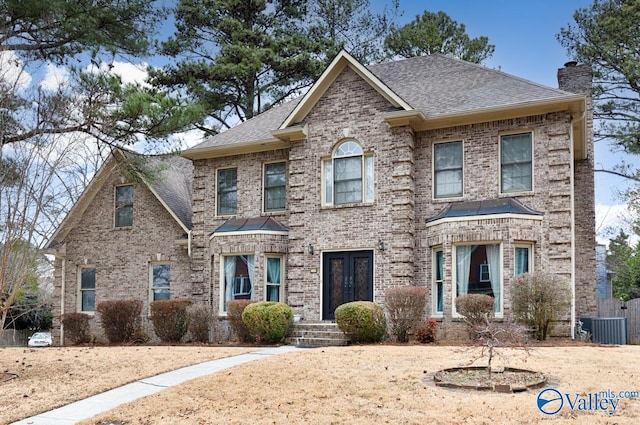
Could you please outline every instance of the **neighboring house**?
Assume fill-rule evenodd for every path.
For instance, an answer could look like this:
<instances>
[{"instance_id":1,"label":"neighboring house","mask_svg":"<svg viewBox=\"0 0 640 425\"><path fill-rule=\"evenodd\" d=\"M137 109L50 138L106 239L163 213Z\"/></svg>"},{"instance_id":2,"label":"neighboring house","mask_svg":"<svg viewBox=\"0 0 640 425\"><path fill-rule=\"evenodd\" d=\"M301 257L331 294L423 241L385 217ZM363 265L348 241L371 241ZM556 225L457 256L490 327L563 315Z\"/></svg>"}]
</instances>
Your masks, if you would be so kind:
<instances>
[{"instance_id":1,"label":"neighboring house","mask_svg":"<svg viewBox=\"0 0 640 425\"><path fill-rule=\"evenodd\" d=\"M306 321L332 320L336 306L352 300L370 300L383 304L385 289L415 284L429 288L429 314L455 329L455 297L467 293L485 293L494 297L497 317L511 317L510 287L516 274L543 270L563 275L572 285L574 297L559 332L569 336L576 317L595 316L595 231L591 86L591 68L571 62L557 72L561 91L439 54L365 67L342 51L305 96L275 107L234 128L207 139L182 154L193 162L192 216L182 220L161 205L141 212L147 219L136 220L137 197L133 204L134 222L125 233L114 226L120 180L106 179L82 199L66 221L50 245L60 246L56 290L58 297L64 280L65 311L82 308L82 273L86 264L95 266L95 300L138 297L151 300L153 279L126 279L111 268L140 273L167 259L171 266L171 297L187 296L212 308L213 313L224 319L227 300L242 298L287 302ZM138 225L155 227L142 232L157 241L148 246L144 239L135 239L132 252L123 252L117 239L127 232L138 232ZM83 256L90 241L100 241L101 248ZM97 238L92 228L100 218L105 231ZM155 244L166 247L166 252L154 251ZM101 262L115 256L119 261ZM139 208L150 208L145 200Z\"/></svg>"}]
</instances>

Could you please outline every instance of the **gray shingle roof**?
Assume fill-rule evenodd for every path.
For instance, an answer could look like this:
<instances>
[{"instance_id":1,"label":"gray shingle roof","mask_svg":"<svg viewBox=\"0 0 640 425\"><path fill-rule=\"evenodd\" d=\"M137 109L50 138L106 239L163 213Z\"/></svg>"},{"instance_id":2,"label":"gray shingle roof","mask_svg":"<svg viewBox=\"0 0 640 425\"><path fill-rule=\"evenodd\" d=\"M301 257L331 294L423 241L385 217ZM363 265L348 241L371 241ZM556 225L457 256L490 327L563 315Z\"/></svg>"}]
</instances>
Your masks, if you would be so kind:
<instances>
[{"instance_id":1,"label":"gray shingle roof","mask_svg":"<svg viewBox=\"0 0 640 425\"><path fill-rule=\"evenodd\" d=\"M188 229L192 229L192 223L191 219L192 215L192 183L193 165L191 161L176 155L164 155L160 156L151 156L144 159L147 161L148 166L152 167L152 171L157 171L157 175L150 180L149 184L157 194L176 216Z\"/></svg>"},{"instance_id":2,"label":"gray shingle roof","mask_svg":"<svg viewBox=\"0 0 640 425\"><path fill-rule=\"evenodd\" d=\"M573 94L557 89L548 87L495 70L440 54L429 55L369 66L368 69L392 91L415 109L421 111L427 118L457 113L467 113L487 109L534 102L558 100ZM190 150L195 150L269 140L274 139L270 131L277 130L301 100L303 96L277 106L229 130L208 138Z\"/></svg>"}]
</instances>

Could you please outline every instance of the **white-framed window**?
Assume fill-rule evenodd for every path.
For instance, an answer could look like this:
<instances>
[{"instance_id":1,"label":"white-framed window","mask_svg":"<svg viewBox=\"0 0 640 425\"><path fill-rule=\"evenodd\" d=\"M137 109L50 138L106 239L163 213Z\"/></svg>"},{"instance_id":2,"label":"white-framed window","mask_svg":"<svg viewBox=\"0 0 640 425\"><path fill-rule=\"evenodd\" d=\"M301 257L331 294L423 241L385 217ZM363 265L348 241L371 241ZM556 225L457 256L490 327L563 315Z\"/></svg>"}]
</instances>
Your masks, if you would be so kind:
<instances>
[{"instance_id":1,"label":"white-framed window","mask_svg":"<svg viewBox=\"0 0 640 425\"><path fill-rule=\"evenodd\" d=\"M134 185L121 185L115 187L114 203L115 201L114 210L114 223L115 227L131 227L133 224Z\"/></svg>"},{"instance_id":2,"label":"white-framed window","mask_svg":"<svg viewBox=\"0 0 640 425\"><path fill-rule=\"evenodd\" d=\"M151 263L149 268L150 270L150 301L166 300L170 299L170 289L171 285L170 270L170 263Z\"/></svg>"},{"instance_id":3,"label":"white-framed window","mask_svg":"<svg viewBox=\"0 0 640 425\"><path fill-rule=\"evenodd\" d=\"M264 163L263 194L264 201L263 206L265 212L278 211L284 210L286 206L286 162L282 161L283 162Z\"/></svg>"},{"instance_id":4,"label":"white-framed window","mask_svg":"<svg viewBox=\"0 0 640 425\"><path fill-rule=\"evenodd\" d=\"M500 183L501 193L529 192L533 190L533 136L531 132L503 135L500 139Z\"/></svg>"},{"instance_id":5,"label":"white-framed window","mask_svg":"<svg viewBox=\"0 0 640 425\"><path fill-rule=\"evenodd\" d=\"M79 294L78 298L79 310L83 312L95 312L96 274L96 266L81 266L79 269Z\"/></svg>"},{"instance_id":6,"label":"white-framed window","mask_svg":"<svg viewBox=\"0 0 640 425\"><path fill-rule=\"evenodd\" d=\"M237 212L237 168L226 168L217 170L216 187L216 195L217 215L222 216L235 215Z\"/></svg>"},{"instance_id":7,"label":"white-framed window","mask_svg":"<svg viewBox=\"0 0 640 425\"><path fill-rule=\"evenodd\" d=\"M335 149L332 157L323 161L323 205L336 205L356 203L368 203L373 202L374 194L374 170L373 155L364 153L361 146L354 140L348 140L339 144Z\"/></svg>"},{"instance_id":8,"label":"white-framed window","mask_svg":"<svg viewBox=\"0 0 640 425\"><path fill-rule=\"evenodd\" d=\"M434 316L441 316L444 312L444 288L443 284L444 278L444 260L442 248L436 248L433 252L433 270L432 299L432 311Z\"/></svg>"},{"instance_id":9,"label":"white-framed window","mask_svg":"<svg viewBox=\"0 0 640 425\"><path fill-rule=\"evenodd\" d=\"M266 258L265 276L266 280L265 285L265 301L283 302L284 298L284 287L283 283L284 277L284 262L282 256L273 256L267 255Z\"/></svg>"},{"instance_id":10,"label":"white-framed window","mask_svg":"<svg viewBox=\"0 0 640 425\"><path fill-rule=\"evenodd\" d=\"M463 196L463 141L438 142L433 145L433 184L434 198L454 198Z\"/></svg>"},{"instance_id":11,"label":"white-framed window","mask_svg":"<svg viewBox=\"0 0 640 425\"><path fill-rule=\"evenodd\" d=\"M220 311L226 313L226 303L231 300L242 299L254 299L255 265L254 255L247 254L245 255L223 255L221 258L221 271L220 275L221 289L220 293L221 301L221 307Z\"/></svg>"},{"instance_id":12,"label":"white-framed window","mask_svg":"<svg viewBox=\"0 0 640 425\"><path fill-rule=\"evenodd\" d=\"M455 279L455 284L453 294L455 312L455 297L470 294L484 294L494 297L494 311L498 317L502 314L503 283L502 274L502 244L498 242L474 245L468 244L454 245L453 252Z\"/></svg>"},{"instance_id":13,"label":"white-framed window","mask_svg":"<svg viewBox=\"0 0 640 425\"><path fill-rule=\"evenodd\" d=\"M516 243L514 250L514 274L516 275L533 272L533 244L525 243Z\"/></svg>"}]
</instances>

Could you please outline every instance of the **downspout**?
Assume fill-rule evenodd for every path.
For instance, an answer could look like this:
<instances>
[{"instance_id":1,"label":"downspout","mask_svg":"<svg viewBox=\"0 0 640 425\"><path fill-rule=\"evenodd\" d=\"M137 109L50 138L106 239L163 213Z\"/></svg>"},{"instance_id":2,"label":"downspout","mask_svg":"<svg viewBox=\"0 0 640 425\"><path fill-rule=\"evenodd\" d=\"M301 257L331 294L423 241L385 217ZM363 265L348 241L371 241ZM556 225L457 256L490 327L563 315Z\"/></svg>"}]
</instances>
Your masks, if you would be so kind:
<instances>
[{"instance_id":1,"label":"downspout","mask_svg":"<svg viewBox=\"0 0 640 425\"><path fill-rule=\"evenodd\" d=\"M65 312L65 294L66 284L65 286L66 278L66 257L62 257L61 262L61 290L60 301L61 305L60 310L60 345L64 346L64 326L62 320L63 316Z\"/></svg>"}]
</instances>

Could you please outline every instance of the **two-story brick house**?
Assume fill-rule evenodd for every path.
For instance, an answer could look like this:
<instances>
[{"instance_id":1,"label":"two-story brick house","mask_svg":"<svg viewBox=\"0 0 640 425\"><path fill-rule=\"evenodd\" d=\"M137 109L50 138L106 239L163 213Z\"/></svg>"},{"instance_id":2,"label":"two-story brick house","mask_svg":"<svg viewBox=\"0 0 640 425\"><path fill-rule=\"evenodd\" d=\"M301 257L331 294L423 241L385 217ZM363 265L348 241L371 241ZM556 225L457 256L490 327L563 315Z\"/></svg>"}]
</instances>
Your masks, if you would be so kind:
<instances>
[{"instance_id":1,"label":"two-story brick house","mask_svg":"<svg viewBox=\"0 0 640 425\"><path fill-rule=\"evenodd\" d=\"M365 67L342 51L305 96L275 107L232 129L209 138L182 154L193 163L191 215L182 253L171 260L171 296L188 296L209 306L218 317L225 317L225 301L236 298L285 301L307 321L331 320L336 306L352 300L371 300L384 304L384 290L395 286L416 285L429 287L429 316L445 319L456 318L454 297L467 293L486 293L494 296L497 317L510 317L509 288L516 274L544 270L565 276L571 283L574 295L566 325L576 317L595 314L595 259L593 150L589 68L571 63L557 72L561 89L548 88L501 72L437 54ZM56 293L77 300L81 283L71 270L81 267L76 257L69 263L70 245L82 247L83 241L56 237L51 246L66 247L66 272L57 279ZM138 294L152 292L153 280L133 278L157 262L144 248L139 257L143 263L131 267L131 280L137 280ZM105 270L104 282L95 281L95 299L113 299L113 294L101 294L101 286L117 285ZM114 182L101 186L113 198ZM164 239L169 244L179 239L172 235ZM114 227L104 238L119 234ZM174 268L182 274L174 279ZM108 214L106 202L101 211Z\"/></svg>"}]
</instances>

